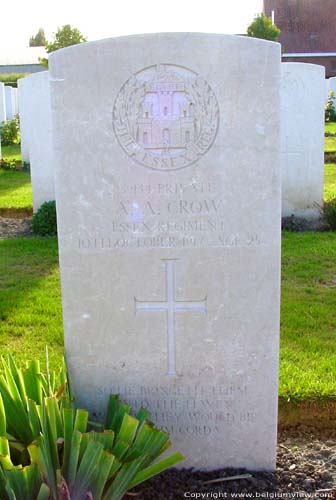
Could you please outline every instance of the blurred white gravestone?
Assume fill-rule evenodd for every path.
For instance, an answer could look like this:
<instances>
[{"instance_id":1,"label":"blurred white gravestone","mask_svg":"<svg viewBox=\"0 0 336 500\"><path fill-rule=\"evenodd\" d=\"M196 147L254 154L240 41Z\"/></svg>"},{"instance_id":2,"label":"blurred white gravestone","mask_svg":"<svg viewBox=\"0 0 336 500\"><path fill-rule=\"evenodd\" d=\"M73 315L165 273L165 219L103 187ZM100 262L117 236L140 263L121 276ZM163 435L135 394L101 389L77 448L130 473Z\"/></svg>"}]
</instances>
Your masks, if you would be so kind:
<instances>
[{"instance_id":1,"label":"blurred white gravestone","mask_svg":"<svg viewBox=\"0 0 336 500\"><path fill-rule=\"evenodd\" d=\"M13 98L14 116L18 115L19 111L18 94L18 89L13 87L12 91L13 97Z\"/></svg>"},{"instance_id":2,"label":"blurred white gravestone","mask_svg":"<svg viewBox=\"0 0 336 500\"><path fill-rule=\"evenodd\" d=\"M282 140L282 213L284 217L294 216L307 219L316 219L320 217L320 209L323 205L324 165L324 116L325 94L325 68L317 65L301 63L282 63L282 70L281 114Z\"/></svg>"},{"instance_id":3,"label":"blurred white gravestone","mask_svg":"<svg viewBox=\"0 0 336 500\"><path fill-rule=\"evenodd\" d=\"M0 82L0 126L6 119L6 109L5 92L5 88L4 84ZM1 149L1 139L0 142L0 159L2 158Z\"/></svg>"},{"instance_id":4,"label":"blurred white gravestone","mask_svg":"<svg viewBox=\"0 0 336 500\"><path fill-rule=\"evenodd\" d=\"M6 107L5 90L5 86L4 84L0 82L0 124L5 121L6 121Z\"/></svg>"},{"instance_id":5,"label":"blurred white gravestone","mask_svg":"<svg viewBox=\"0 0 336 500\"><path fill-rule=\"evenodd\" d=\"M331 89L334 93L336 98L336 77L330 77L332 78L327 79L328 85L328 93Z\"/></svg>"},{"instance_id":6,"label":"blurred white gravestone","mask_svg":"<svg viewBox=\"0 0 336 500\"><path fill-rule=\"evenodd\" d=\"M22 110L24 139L24 148L28 143L33 199L33 209L35 213L45 201L50 201L55 199L53 152L51 122L51 112L50 95L49 74L48 70L30 75L19 81L19 88L25 89L20 102L20 109ZM24 150L25 156L28 150Z\"/></svg>"},{"instance_id":7,"label":"blurred white gravestone","mask_svg":"<svg viewBox=\"0 0 336 500\"><path fill-rule=\"evenodd\" d=\"M23 162L29 163L30 159L29 150L29 141L30 129L32 125L32 119L29 114L30 107L29 106L30 90L31 84L31 80L27 77L18 80L18 97L20 109L19 113L20 119L20 125L21 147L21 156Z\"/></svg>"},{"instance_id":8,"label":"blurred white gravestone","mask_svg":"<svg viewBox=\"0 0 336 500\"><path fill-rule=\"evenodd\" d=\"M131 36L78 45L50 55L50 64L60 258L66 351L72 384L79 406L84 405L102 417L109 393L118 393L136 409L142 405L150 409L154 421L171 433L172 442L187 458L186 465L209 469L224 466L274 470L277 418L280 246L280 142L279 119L280 80L280 45L246 37L181 33ZM94 72L87 62L94 60Z\"/></svg>"},{"instance_id":9,"label":"blurred white gravestone","mask_svg":"<svg viewBox=\"0 0 336 500\"><path fill-rule=\"evenodd\" d=\"M13 87L9 86L5 86L5 90L6 110L6 119L8 120L12 120L15 116L16 107L15 106L15 93Z\"/></svg>"}]
</instances>

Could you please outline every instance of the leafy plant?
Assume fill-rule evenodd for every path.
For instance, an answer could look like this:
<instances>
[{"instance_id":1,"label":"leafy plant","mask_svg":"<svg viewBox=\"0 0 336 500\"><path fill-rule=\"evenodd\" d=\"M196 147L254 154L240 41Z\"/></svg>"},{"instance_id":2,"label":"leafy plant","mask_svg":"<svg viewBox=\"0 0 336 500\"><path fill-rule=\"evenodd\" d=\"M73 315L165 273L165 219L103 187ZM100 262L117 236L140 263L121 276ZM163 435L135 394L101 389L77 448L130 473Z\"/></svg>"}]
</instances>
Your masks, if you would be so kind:
<instances>
[{"instance_id":1,"label":"leafy plant","mask_svg":"<svg viewBox=\"0 0 336 500\"><path fill-rule=\"evenodd\" d=\"M330 90L328 96L328 100L325 107L325 121L328 122L335 122L336 120L335 98L335 96L334 91Z\"/></svg>"},{"instance_id":2,"label":"leafy plant","mask_svg":"<svg viewBox=\"0 0 336 500\"><path fill-rule=\"evenodd\" d=\"M120 401L118 395L111 395L109 400L105 425L90 424L88 411L75 408L69 389L65 365L58 376L47 371L47 376L42 376L38 362L30 363L24 370L18 369L11 356L7 362L3 361L4 374L0 379L0 497L4 500L91 500L118 500L130 489L182 460L182 454L175 453L158 461L161 454L170 447L169 434L156 428L148 419L150 412L141 408L135 417L130 415L130 407Z\"/></svg>"},{"instance_id":3,"label":"leafy plant","mask_svg":"<svg viewBox=\"0 0 336 500\"><path fill-rule=\"evenodd\" d=\"M45 45L47 53L50 53L63 48L81 43L86 41L87 39L78 29L73 27L69 23L59 28L54 36L54 40L51 42L46 42ZM44 66L48 68L48 59L43 58L38 61Z\"/></svg>"},{"instance_id":4,"label":"leafy plant","mask_svg":"<svg viewBox=\"0 0 336 500\"><path fill-rule=\"evenodd\" d=\"M267 17L264 13L256 15L253 21L249 26L247 30L247 34L249 37L253 37L273 41L277 41L281 32L279 28L273 23L271 18Z\"/></svg>"},{"instance_id":5,"label":"leafy plant","mask_svg":"<svg viewBox=\"0 0 336 500\"><path fill-rule=\"evenodd\" d=\"M57 228L56 205L56 201L50 201L48 202L44 202L41 206L33 216L32 221L32 227L34 234L42 236L53 236L57 235Z\"/></svg>"},{"instance_id":6,"label":"leafy plant","mask_svg":"<svg viewBox=\"0 0 336 500\"><path fill-rule=\"evenodd\" d=\"M19 117L17 116L11 120L6 121L1 123L0 128L1 145L7 146L20 143L20 126Z\"/></svg>"},{"instance_id":7,"label":"leafy plant","mask_svg":"<svg viewBox=\"0 0 336 500\"><path fill-rule=\"evenodd\" d=\"M325 218L331 229L331 230L336 231L336 197L334 197L325 202L324 207L324 214Z\"/></svg>"},{"instance_id":8,"label":"leafy plant","mask_svg":"<svg viewBox=\"0 0 336 500\"><path fill-rule=\"evenodd\" d=\"M0 167L1 169L9 171L10 170L17 170L17 164L16 160L10 160L0 159Z\"/></svg>"}]
</instances>

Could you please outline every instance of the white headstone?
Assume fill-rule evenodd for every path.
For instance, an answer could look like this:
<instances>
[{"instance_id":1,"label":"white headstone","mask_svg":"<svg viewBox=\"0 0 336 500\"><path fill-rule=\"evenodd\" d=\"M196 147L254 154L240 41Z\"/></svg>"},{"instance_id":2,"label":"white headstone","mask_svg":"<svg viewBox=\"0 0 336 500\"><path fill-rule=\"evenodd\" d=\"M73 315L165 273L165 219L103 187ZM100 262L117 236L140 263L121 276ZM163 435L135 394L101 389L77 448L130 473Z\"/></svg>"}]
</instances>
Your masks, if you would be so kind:
<instances>
[{"instance_id":1,"label":"white headstone","mask_svg":"<svg viewBox=\"0 0 336 500\"><path fill-rule=\"evenodd\" d=\"M331 89L334 93L336 98L336 77L332 77L328 79L329 85L329 92Z\"/></svg>"},{"instance_id":2,"label":"white headstone","mask_svg":"<svg viewBox=\"0 0 336 500\"><path fill-rule=\"evenodd\" d=\"M29 113L30 108L29 104L30 94L30 90L32 81L29 77L25 77L18 80L18 96L20 111L19 110L20 122L21 150L21 156L23 162L29 163L30 159L29 150L29 139L30 131L32 124L32 119Z\"/></svg>"},{"instance_id":3,"label":"white headstone","mask_svg":"<svg viewBox=\"0 0 336 500\"><path fill-rule=\"evenodd\" d=\"M6 120L6 105L5 90L5 86L4 84L0 82L0 124Z\"/></svg>"},{"instance_id":4,"label":"white headstone","mask_svg":"<svg viewBox=\"0 0 336 500\"><path fill-rule=\"evenodd\" d=\"M5 92L5 88L4 84L0 82L0 126L6 119L6 109ZM0 159L2 158L1 147L1 139L0 142Z\"/></svg>"},{"instance_id":5,"label":"white headstone","mask_svg":"<svg viewBox=\"0 0 336 500\"><path fill-rule=\"evenodd\" d=\"M5 86L5 90L6 108L6 119L8 120L12 120L15 116L15 109L16 111L15 104L15 95L13 87L9 86Z\"/></svg>"},{"instance_id":6,"label":"white headstone","mask_svg":"<svg viewBox=\"0 0 336 500\"><path fill-rule=\"evenodd\" d=\"M149 409L156 423L169 431L174 445L188 457L184 465L210 469L223 466L274 469L277 416L280 244L280 142L279 119L280 80L280 45L260 40L234 36L181 33L131 36L83 44L55 52L50 58L51 88L56 159L56 185L66 353L77 402L102 416L109 393L118 393L136 409L143 405Z\"/></svg>"},{"instance_id":7,"label":"white headstone","mask_svg":"<svg viewBox=\"0 0 336 500\"><path fill-rule=\"evenodd\" d=\"M48 70L30 75L19 81L20 88L25 88L24 97L20 105L23 115L24 146L28 141L33 200L33 207L34 213L45 201L50 201L55 199L53 152L52 137L49 74Z\"/></svg>"},{"instance_id":8,"label":"white headstone","mask_svg":"<svg viewBox=\"0 0 336 500\"><path fill-rule=\"evenodd\" d=\"M329 79L325 79L326 91L326 102L328 101L329 97L329 93L331 89L330 88L330 83Z\"/></svg>"},{"instance_id":9,"label":"white headstone","mask_svg":"<svg viewBox=\"0 0 336 500\"><path fill-rule=\"evenodd\" d=\"M12 93L13 91L14 108L14 115L17 115L19 112L18 93L18 89L17 88L13 88Z\"/></svg>"},{"instance_id":10,"label":"white headstone","mask_svg":"<svg viewBox=\"0 0 336 500\"><path fill-rule=\"evenodd\" d=\"M284 217L294 216L307 219L316 219L320 217L320 209L323 205L324 165L324 117L325 95L325 68L317 65L301 63L282 63L282 72L281 118L282 134L282 213Z\"/></svg>"}]
</instances>

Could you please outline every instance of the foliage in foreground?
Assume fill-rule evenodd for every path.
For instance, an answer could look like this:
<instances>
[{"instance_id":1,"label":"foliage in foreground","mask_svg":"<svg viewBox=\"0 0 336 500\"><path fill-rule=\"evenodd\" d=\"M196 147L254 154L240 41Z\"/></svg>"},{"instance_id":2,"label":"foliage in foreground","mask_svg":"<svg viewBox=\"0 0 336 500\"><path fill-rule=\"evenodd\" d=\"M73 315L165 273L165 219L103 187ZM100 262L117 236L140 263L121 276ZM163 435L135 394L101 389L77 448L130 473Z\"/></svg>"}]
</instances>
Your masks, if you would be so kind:
<instances>
[{"instance_id":1,"label":"foliage in foreground","mask_svg":"<svg viewBox=\"0 0 336 500\"><path fill-rule=\"evenodd\" d=\"M32 226L34 234L42 236L57 236L57 226L56 205L56 201L50 201L48 202L44 202L41 206L33 216L32 221Z\"/></svg>"},{"instance_id":2,"label":"foliage in foreground","mask_svg":"<svg viewBox=\"0 0 336 500\"><path fill-rule=\"evenodd\" d=\"M42 375L38 362L29 363L25 369L18 369L13 359L9 357L8 362L3 360L3 374L0 378L0 497L4 500L73 500L77 499L110 500L120 499L128 490L184 459L178 452L158 461L158 457L171 446L168 434L155 428L148 418L150 413L141 408L135 417L130 415L130 406L122 403L117 395L110 397L105 425L91 424L96 430L90 430L89 415L87 411L75 408L69 389L65 365L59 375L50 372L47 365L47 376Z\"/></svg>"},{"instance_id":3,"label":"foliage in foreground","mask_svg":"<svg viewBox=\"0 0 336 500\"><path fill-rule=\"evenodd\" d=\"M261 13L255 17L253 21L249 26L247 30L247 36L272 41L277 41L279 37L280 33L280 29L274 24L273 25L272 19Z\"/></svg>"},{"instance_id":4,"label":"foliage in foreground","mask_svg":"<svg viewBox=\"0 0 336 500\"><path fill-rule=\"evenodd\" d=\"M17 116L11 120L5 121L0 124L0 129L1 145L7 146L20 143L20 128L19 117Z\"/></svg>"}]
</instances>

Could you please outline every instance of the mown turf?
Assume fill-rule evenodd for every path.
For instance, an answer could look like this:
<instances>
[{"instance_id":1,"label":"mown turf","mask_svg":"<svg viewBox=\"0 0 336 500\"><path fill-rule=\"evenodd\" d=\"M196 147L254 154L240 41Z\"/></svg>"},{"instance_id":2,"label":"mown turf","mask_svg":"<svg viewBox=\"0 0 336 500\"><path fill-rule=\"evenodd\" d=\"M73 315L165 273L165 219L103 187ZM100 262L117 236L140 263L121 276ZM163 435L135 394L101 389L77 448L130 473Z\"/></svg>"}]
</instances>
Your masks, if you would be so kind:
<instances>
[{"instance_id":1,"label":"mown turf","mask_svg":"<svg viewBox=\"0 0 336 500\"><path fill-rule=\"evenodd\" d=\"M20 238L0 241L0 347L3 354L11 352L19 362L37 357L44 360L44 349L48 344L52 367L55 367L59 362L63 348L63 335L57 245L56 239Z\"/></svg>"},{"instance_id":2,"label":"mown turf","mask_svg":"<svg viewBox=\"0 0 336 500\"><path fill-rule=\"evenodd\" d=\"M280 396L300 400L316 397L330 397L336 393L336 233L283 233L283 264L282 289ZM3 353L12 352L20 362L37 357L44 360L44 347L48 343L52 367L56 367L62 352L62 330L60 288L56 239L20 238L0 241L0 348Z\"/></svg>"},{"instance_id":3,"label":"mown turf","mask_svg":"<svg viewBox=\"0 0 336 500\"><path fill-rule=\"evenodd\" d=\"M325 124L325 131L327 132L336 133L336 122L329 122Z\"/></svg>"},{"instance_id":4,"label":"mown turf","mask_svg":"<svg viewBox=\"0 0 336 500\"><path fill-rule=\"evenodd\" d=\"M324 187L324 196L325 200L329 200L336 197L336 164L326 164L325 166Z\"/></svg>"},{"instance_id":5,"label":"mown turf","mask_svg":"<svg viewBox=\"0 0 336 500\"><path fill-rule=\"evenodd\" d=\"M30 175L28 172L16 171L7 171L0 169L0 209L8 208L23 209L32 209L32 192L30 179Z\"/></svg>"},{"instance_id":6,"label":"mown turf","mask_svg":"<svg viewBox=\"0 0 336 500\"><path fill-rule=\"evenodd\" d=\"M16 160L17 161L21 161L21 153L20 144L16 144L14 145L6 146L2 146L1 149L3 159L10 161Z\"/></svg>"},{"instance_id":7,"label":"mown turf","mask_svg":"<svg viewBox=\"0 0 336 500\"><path fill-rule=\"evenodd\" d=\"M336 150L336 137L325 137L325 144L324 151L327 152L335 152Z\"/></svg>"},{"instance_id":8,"label":"mown turf","mask_svg":"<svg viewBox=\"0 0 336 500\"><path fill-rule=\"evenodd\" d=\"M336 233L283 233L282 281L281 343L280 395L303 399L315 396L320 397L329 397L336 394L336 266Z\"/></svg>"}]
</instances>

